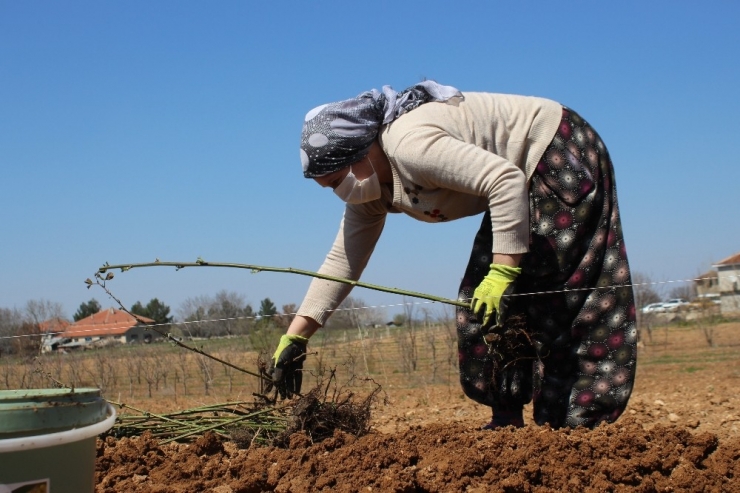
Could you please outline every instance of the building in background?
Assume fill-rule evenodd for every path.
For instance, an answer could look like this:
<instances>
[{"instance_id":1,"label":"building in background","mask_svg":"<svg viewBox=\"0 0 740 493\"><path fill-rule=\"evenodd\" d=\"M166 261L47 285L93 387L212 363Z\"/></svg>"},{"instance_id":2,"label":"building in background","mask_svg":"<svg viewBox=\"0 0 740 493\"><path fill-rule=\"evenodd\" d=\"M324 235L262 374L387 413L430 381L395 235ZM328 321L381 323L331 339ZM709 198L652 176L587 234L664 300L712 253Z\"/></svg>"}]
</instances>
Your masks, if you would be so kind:
<instances>
[{"instance_id":1,"label":"building in background","mask_svg":"<svg viewBox=\"0 0 740 493\"><path fill-rule=\"evenodd\" d=\"M112 308L108 308L69 325L60 333L54 333L53 337L45 338L43 345L43 351L85 349L113 344L144 343L149 343L162 336L147 327L156 322L152 319L141 316L136 317L124 311Z\"/></svg>"},{"instance_id":2,"label":"building in background","mask_svg":"<svg viewBox=\"0 0 740 493\"><path fill-rule=\"evenodd\" d=\"M720 310L723 315L740 313L740 253L737 253L713 265L717 270Z\"/></svg>"},{"instance_id":3,"label":"building in background","mask_svg":"<svg viewBox=\"0 0 740 493\"><path fill-rule=\"evenodd\" d=\"M700 275L694 282L696 290L696 297L698 301L716 302L719 303L720 295L718 273L715 269Z\"/></svg>"}]
</instances>

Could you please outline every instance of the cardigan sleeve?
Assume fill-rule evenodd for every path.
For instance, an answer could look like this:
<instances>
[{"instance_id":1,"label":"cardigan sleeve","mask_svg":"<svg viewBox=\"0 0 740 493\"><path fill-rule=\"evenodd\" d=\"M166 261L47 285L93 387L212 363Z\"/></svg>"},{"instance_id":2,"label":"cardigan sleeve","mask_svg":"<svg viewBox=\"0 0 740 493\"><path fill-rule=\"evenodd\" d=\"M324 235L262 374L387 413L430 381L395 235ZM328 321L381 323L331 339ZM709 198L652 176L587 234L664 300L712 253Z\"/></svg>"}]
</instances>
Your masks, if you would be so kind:
<instances>
[{"instance_id":1,"label":"cardigan sleeve","mask_svg":"<svg viewBox=\"0 0 740 493\"><path fill-rule=\"evenodd\" d=\"M474 144L464 142L446 132L443 128L435 125L426 125L415 128L400 138L391 153L398 166L404 166L414 174L419 184L430 189L437 188L486 198L490 212L493 231L493 249L495 253L517 254L527 252L529 244L529 211L527 187L527 179L523 170L505 158ZM510 140L507 144L511 147L519 144Z\"/></svg>"},{"instance_id":2,"label":"cardigan sleeve","mask_svg":"<svg viewBox=\"0 0 740 493\"><path fill-rule=\"evenodd\" d=\"M359 279L367 264L384 227L387 212L377 200L369 204L347 205L335 241L318 272L329 276L355 280ZM350 292L353 286L349 284L314 278L300 307L297 314L311 318L323 326L333 311L337 308Z\"/></svg>"}]
</instances>

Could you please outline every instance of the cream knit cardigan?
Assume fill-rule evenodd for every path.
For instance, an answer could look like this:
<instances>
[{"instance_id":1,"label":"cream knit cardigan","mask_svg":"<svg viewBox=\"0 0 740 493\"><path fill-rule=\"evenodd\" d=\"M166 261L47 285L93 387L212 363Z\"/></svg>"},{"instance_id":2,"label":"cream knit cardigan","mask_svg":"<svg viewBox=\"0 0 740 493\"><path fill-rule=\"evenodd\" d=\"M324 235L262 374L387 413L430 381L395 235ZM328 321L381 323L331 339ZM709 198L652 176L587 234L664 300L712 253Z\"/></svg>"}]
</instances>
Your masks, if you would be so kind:
<instances>
[{"instance_id":1,"label":"cream knit cardigan","mask_svg":"<svg viewBox=\"0 0 740 493\"><path fill-rule=\"evenodd\" d=\"M514 254L528 252L529 232L528 183L543 153L554 137L562 117L562 105L544 98L487 93L464 93L464 100L456 104L436 102L425 103L380 129L379 141L390 162L393 178L393 187L383 187L382 198L368 203L346 206L337 237L319 272L336 277L358 280L367 264L382 231L387 213L401 212L424 222L442 222L490 211L493 230L493 252ZM298 312L324 325L331 313L351 291L351 285L314 278Z\"/></svg>"}]
</instances>

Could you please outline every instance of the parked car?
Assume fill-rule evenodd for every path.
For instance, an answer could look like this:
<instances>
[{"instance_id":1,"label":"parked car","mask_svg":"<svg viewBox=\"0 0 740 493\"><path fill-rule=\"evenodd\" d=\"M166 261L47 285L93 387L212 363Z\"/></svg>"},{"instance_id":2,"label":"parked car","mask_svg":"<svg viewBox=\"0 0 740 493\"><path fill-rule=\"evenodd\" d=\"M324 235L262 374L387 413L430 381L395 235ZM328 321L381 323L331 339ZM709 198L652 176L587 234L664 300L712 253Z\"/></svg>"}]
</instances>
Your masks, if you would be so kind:
<instances>
[{"instance_id":1,"label":"parked car","mask_svg":"<svg viewBox=\"0 0 740 493\"><path fill-rule=\"evenodd\" d=\"M644 314L665 312L664 303L662 302L656 302L658 303L653 303L643 306L640 311Z\"/></svg>"},{"instance_id":2,"label":"parked car","mask_svg":"<svg viewBox=\"0 0 740 493\"><path fill-rule=\"evenodd\" d=\"M721 305L720 294L718 293L706 293L697 296L694 302L700 305L700 306L704 306L712 304Z\"/></svg>"},{"instance_id":3,"label":"parked car","mask_svg":"<svg viewBox=\"0 0 740 493\"><path fill-rule=\"evenodd\" d=\"M690 304L684 299L676 298L678 299L670 299L663 303L663 307L664 311L668 311L671 312L679 310L681 307L685 307Z\"/></svg>"}]
</instances>

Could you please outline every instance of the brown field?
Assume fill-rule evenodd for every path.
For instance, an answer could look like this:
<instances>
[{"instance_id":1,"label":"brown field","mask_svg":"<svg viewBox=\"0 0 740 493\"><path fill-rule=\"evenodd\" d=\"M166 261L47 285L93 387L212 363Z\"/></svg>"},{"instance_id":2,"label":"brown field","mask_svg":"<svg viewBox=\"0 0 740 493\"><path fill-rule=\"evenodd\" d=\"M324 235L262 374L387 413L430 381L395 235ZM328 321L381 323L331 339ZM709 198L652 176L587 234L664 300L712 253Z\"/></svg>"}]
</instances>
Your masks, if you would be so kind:
<instances>
[{"instance_id":1,"label":"brown field","mask_svg":"<svg viewBox=\"0 0 740 493\"><path fill-rule=\"evenodd\" d=\"M679 324L659 326L642 334L635 391L625 414L618 422L591 430L553 430L527 422L525 428L485 432L478 429L489 417L487 410L464 397L456 381L454 334L448 327L417 329L412 336L402 329L372 329L364 333L338 331L325 339L313 338L307 367L312 373L306 386L314 384L321 369L336 368L338 377L369 376L382 387L389 400L373 408L371 434L358 438L338 432L328 440L313 444L304 436L295 434L289 448L259 447L241 451L232 442L210 435L190 444L159 445L151 436L99 440L96 482L98 492L400 491L740 491L740 322L728 322L715 325ZM20 364L0 360L0 383L4 386L48 386L48 376L78 386L100 386L109 400L154 412L178 410L206 404L249 399L257 379L164 343L147 346L120 347L74 354L47 356ZM204 350L253 371L257 357L246 337L197 342ZM363 382L353 389L360 394L371 387Z\"/></svg>"}]
</instances>

